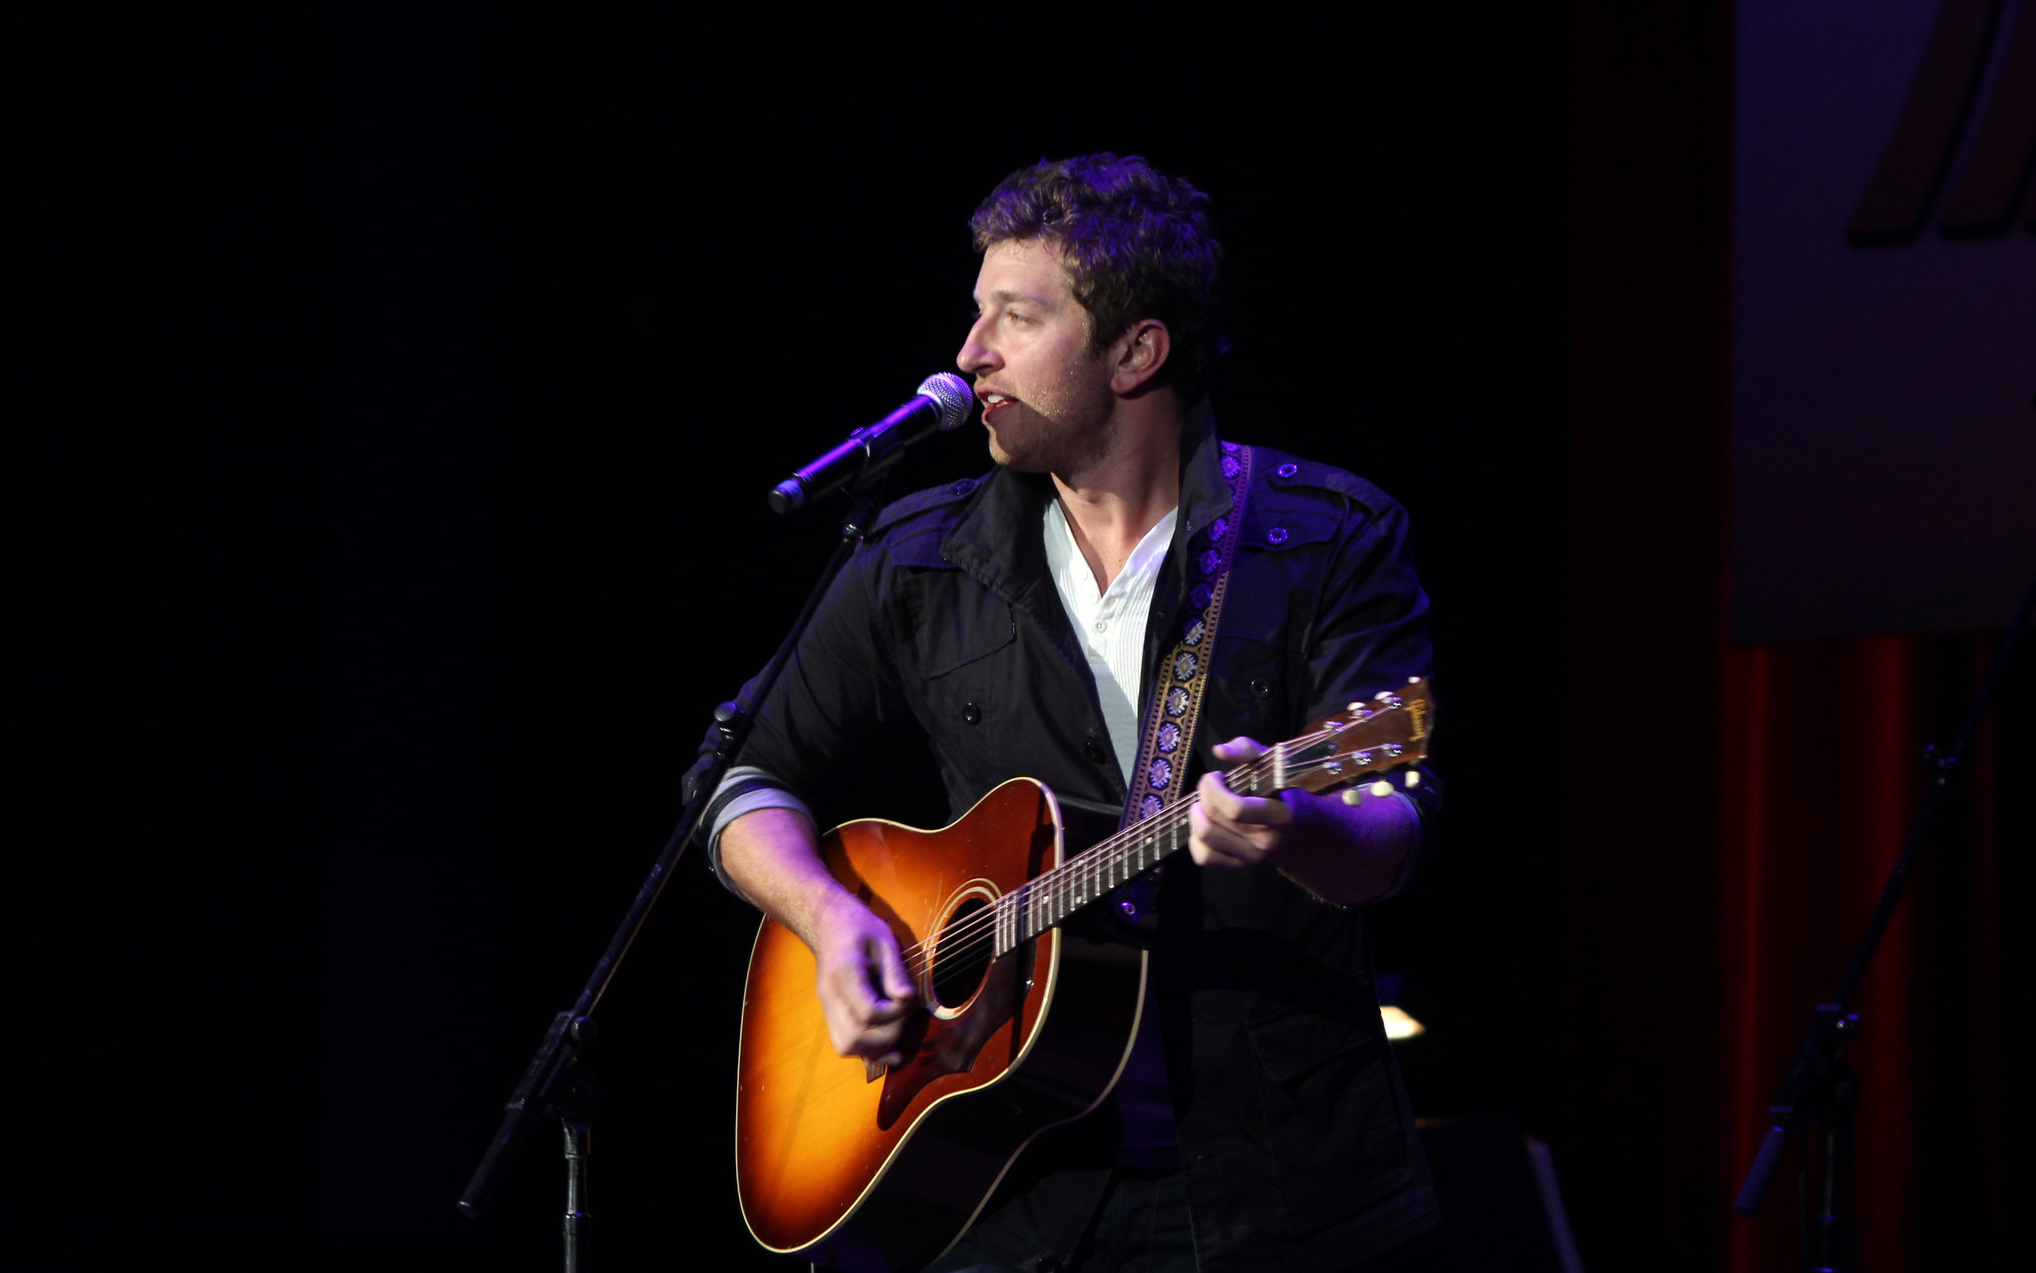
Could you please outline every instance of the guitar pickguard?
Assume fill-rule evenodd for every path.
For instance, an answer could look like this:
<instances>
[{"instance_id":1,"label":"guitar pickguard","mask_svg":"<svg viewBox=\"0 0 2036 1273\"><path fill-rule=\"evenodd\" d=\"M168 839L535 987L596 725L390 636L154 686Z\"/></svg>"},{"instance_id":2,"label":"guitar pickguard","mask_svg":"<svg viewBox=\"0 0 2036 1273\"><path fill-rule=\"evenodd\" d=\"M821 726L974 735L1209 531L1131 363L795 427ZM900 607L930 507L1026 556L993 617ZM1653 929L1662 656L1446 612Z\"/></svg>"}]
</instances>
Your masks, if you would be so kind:
<instances>
[{"instance_id":1,"label":"guitar pickguard","mask_svg":"<svg viewBox=\"0 0 2036 1273\"><path fill-rule=\"evenodd\" d=\"M984 1044L1001 1029L1013 1029L1012 1051L1018 1050L1016 1033L1019 1009L1027 989L1026 970L1033 965L1032 941L995 960L975 998L958 1013L944 1018L921 1012L898 1045L908 1060L901 1066L885 1068L878 1110L878 1126L889 1129L921 1090L944 1075L970 1072Z\"/></svg>"}]
</instances>

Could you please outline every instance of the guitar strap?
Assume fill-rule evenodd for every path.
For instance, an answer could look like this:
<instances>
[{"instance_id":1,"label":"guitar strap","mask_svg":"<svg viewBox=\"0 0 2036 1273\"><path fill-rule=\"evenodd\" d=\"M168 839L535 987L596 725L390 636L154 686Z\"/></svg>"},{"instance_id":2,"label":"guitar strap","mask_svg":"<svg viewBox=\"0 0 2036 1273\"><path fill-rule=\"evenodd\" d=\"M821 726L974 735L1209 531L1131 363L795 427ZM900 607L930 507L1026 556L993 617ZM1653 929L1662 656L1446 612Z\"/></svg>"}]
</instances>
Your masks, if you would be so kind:
<instances>
[{"instance_id":1,"label":"guitar strap","mask_svg":"<svg viewBox=\"0 0 2036 1273\"><path fill-rule=\"evenodd\" d=\"M1126 805L1120 821L1120 828L1148 819L1181 797L1200 713L1230 571L1241 535L1252 468L1252 448L1224 441L1220 463L1234 503L1230 512L1195 534L1188 553L1188 571L1200 577L1190 590L1191 610L1178 641L1160 666L1142 732L1137 763L1128 779Z\"/></svg>"}]
</instances>

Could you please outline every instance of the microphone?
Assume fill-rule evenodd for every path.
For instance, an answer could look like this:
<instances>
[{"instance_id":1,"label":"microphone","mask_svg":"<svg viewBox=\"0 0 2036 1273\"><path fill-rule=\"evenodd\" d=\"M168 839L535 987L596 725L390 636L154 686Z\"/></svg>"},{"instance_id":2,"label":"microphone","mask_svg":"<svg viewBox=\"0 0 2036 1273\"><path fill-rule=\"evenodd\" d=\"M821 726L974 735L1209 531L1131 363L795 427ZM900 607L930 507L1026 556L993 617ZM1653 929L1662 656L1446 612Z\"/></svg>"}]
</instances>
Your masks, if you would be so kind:
<instances>
[{"instance_id":1,"label":"microphone","mask_svg":"<svg viewBox=\"0 0 2036 1273\"><path fill-rule=\"evenodd\" d=\"M768 494L774 512L787 516L840 486L877 475L897 460L906 448L934 431L953 430L965 420L975 399L966 380L951 372L929 376L919 387L917 396L873 425L855 430L846 440L797 471Z\"/></svg>"}]
</instances>

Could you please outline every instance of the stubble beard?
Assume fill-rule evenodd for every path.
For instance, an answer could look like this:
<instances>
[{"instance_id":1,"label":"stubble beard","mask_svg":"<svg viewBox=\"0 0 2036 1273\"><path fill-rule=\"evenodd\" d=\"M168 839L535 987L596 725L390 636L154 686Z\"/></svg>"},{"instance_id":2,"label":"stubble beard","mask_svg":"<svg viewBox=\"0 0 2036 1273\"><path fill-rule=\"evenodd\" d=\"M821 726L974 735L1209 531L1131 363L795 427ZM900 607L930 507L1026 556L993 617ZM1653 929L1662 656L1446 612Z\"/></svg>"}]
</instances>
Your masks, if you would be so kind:
<instances>
[{"instance_id":1,"label":"stubble beard","mask_svg":"<svg viewBox=\"0 0 2036 1273\"><path fill-rule=\"evenodd\" d=\"M999 466L1030 474L1053 474L1065 478L1085 472L1110 455L1120 429L1114 413L1115 398L1106 384L1075 382L1065 386L1066 392L1035 404L1021 401L1014 409L1025 413L1024 428L1006 431L1012 445L1007 448L994 430L990 432L989 446L992 458Z\"/></svg>"}]
</instances>

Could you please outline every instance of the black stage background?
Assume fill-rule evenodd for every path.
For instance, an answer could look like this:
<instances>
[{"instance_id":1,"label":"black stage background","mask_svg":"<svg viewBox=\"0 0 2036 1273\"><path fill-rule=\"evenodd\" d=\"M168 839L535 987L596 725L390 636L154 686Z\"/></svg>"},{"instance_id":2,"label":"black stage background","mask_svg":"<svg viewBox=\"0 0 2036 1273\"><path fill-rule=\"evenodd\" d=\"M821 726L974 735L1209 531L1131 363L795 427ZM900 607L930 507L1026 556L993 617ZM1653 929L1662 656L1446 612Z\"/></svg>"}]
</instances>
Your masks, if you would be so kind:
<instances>
[{"instance_id":1,"label":"black stage background","mask_svg":"<svg viewBox=\"0 0 2036 1273\"><path fill-rule=\"evenodd\" d=\"M549 1016L569 1003L679 812L678 781L711 710L763 661L829 548L833 518L775 519L763 495L787 470L953 365L975 272L964 221L996 179L1045 155L1135 151L1211 193L1229 252L1234 348L1215 398L1227 432L1358 470L1408 506L1434 611L1453 809L1416 890L1380 916L1378 952L1433 1033L1403 1053L1421 1114L1512 1116L1564 1154L1564 1131L1598 1115L1562 1083L1564 772L1572 762L1569 641L1577 16L1564 7L1492 6L1474 22L1418 11L1139 56L1089 19L928 36L900 29L897 55L852 62L762 37L465 11L358 12L311 29L183 31L168 115L138 114L150 268L166 271L141 318L178 366L167 383L205 427L175 458L182 529L136 545L145 565L175 565L149 604L200 621L162 625L149 674L170 689L155 737L177 781L155 817L159 842L211 850L156 856L135 940L113 959L131 1023L84 1061L60 1199L41 1212L47 1268L81 1267L108 1230L99 1199L117 1183L124 1238L273 1267L544 1269L554 1265L563 1173L551 1133L533 1137L484 1223L458 1219L452 1205ZM603 1006L592 1197L599 1268L788 1268L755 1252L736 1210L730 1165L736 1011L754 915L718 887L690 854ZM895 492L987 467L974 423L913 455ZM1587 1263L1634 1268L1624 1233L1581 1233Z\"/></svg>"}]
</instances>

